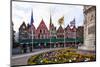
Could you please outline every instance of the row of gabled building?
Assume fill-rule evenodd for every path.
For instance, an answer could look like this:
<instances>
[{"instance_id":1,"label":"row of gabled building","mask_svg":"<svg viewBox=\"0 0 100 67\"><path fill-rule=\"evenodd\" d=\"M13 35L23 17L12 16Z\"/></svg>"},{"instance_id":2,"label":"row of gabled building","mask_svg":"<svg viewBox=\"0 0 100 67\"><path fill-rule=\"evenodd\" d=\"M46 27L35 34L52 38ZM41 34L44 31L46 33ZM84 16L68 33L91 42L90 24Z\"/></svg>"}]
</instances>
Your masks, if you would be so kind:
<instances>
[{"instance_id":1,"label":"row of gabled building","mask_svg":"<svg viewBox=\"0 0 100 67\"><path fill-rule=\"evenodd\" d=\"M76 38L79 37L77 38L83 37L83 27L81 26L77 28L76 29L75 23L75 19L69 23L71 24L66 26L68 27L64 28L63 28L61 24L58 29L56 28L52 22L51 16L50 19L49 30L47 27L43 19L41 21L38 27L37 26L37 30L32 22L32 24L27 24L26 26L25 22L23 22L19 29L19 39L33 39L31 38L36 39L41 39L56 38Z\"/></svg>"},{"instance_id":2,"label":"row of gabled building","mask_svg":"<svg viewBox=\"0 0 100 67\"><path fill-rule=\"evenodd\" d=\"M55 48L59 47L57 48L64 47L76 47L81 43L83 43L83 26L80 26L76 27L75 24L75 19L74 19L69 23L71 24L68 24L64 29L61 23L58 28L55 26L54 25L52 22L52 19L50 15L50 21L48 29L43 19L41 21L38 27L36 28L34 25L35 21L34 23L33 17L33 13L31 16L31 23L25 24L25 22L22 23L19 28L19 42L18 40L19 46L20 46L22 50L27 50L28 46L29 47L31 52L33 49L44 48L53 48L57 47Z\"/></svg>"}]
</instances>

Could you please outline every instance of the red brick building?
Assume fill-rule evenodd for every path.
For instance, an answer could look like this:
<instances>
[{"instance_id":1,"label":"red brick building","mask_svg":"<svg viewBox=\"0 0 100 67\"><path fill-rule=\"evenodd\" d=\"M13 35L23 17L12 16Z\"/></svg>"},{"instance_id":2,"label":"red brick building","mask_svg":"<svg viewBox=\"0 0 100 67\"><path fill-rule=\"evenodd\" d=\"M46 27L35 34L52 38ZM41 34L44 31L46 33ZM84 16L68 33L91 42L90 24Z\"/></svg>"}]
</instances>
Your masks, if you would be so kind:
<instances>
[{"instance_id":1,"label":"red brick building","mask_svg":"<svg viewBox=\"0 0 100 67\"><path fill-rule=\"evenodd\" d=\"M19 39L27 39L28 38L28 34L27 27L24 21L21 26L19 28Z\"/></svg>"},{"instance_id":2,"label":"red brick building","mask_svg":"<svg viewBox=\"0 0 100 67\"><path fill-rule=\"evenodd\" d=\"M61 25L60 25L57 31L57 38L64 38L64 30Z\"/></svg>"},{"instance_id":3,"label":"red brick building","mask_svg":"<svg viewBox=\"0 0 100 67\"><path fill-rule=\"evenodd\" d=\"M27 46L25 47L29 46L30 48L32 44L33 46L33 48L48 48L63 47L73 47L77 46L76 43L76 37L81 37L83 30L82 32L81 29L83 29L78 27L78 30L75 26L75 19L73 19L70 23L70 25L67 25L66 28L63 28L61 24L57 30L56 28L52 22L51 16L50 19L49 30L47 27L43 19L41 21L38 27L36 28L38 29L35 28L34 23L28 24L26 26L25 22L23 22L19 29L19 39L23 40L22 41L19 42L24 42ZM31 17L31 22L33 22L33 20ZM78 42L81 42L77 40L78 41L77 43L78 45ZM26 44L26 42L28 43L30 44ZM26 40L23 39L28 39ZM80 30L81 32L80 34Z\"/></svg>"},{"instance_id":4,"label":"red brick building","mask_svg":"<svg viewBox=\"0 0 100 67\"><path fill-rule=\"evenodd\" d=\"M44 20L42 19L36 31L36 38L39 39L47 39L51 36L50 35L49 31L46 25L45 24Z\"/></svg>"},{"instance_id":5,"label":"red brick building","mask_svg":"<svg viewBox=\"0 0 100 67\"><path fill-rule=\"evenodd\" d=\"M76 37L79 38L83 38L84 36L83 35L84 31L84 27L83 26L79 26L76 31Z\"/></svg>"},{"instance_id":6,"label":"red brick building","mask_svg":"<svg viewBox=\"0 0 100 67\"><path fill-rule=\"evenodd\" d=\"M56 34L56 28L52 22L52 19L50 15L50 22L49 26L50 38L56 38L57 37Z\"/></svg>"},{"instance_id":7,"label":"red brick building","mask_svg":"<svg viewBox=\"0 0 100 67\"><path fill-rule=\"evenodd\" d=\"M33 36L33 39L36 38L36 29L33 23L32 25L27 24L27 29L29 38L30 40Z\"/></svg>"}]
</instances>

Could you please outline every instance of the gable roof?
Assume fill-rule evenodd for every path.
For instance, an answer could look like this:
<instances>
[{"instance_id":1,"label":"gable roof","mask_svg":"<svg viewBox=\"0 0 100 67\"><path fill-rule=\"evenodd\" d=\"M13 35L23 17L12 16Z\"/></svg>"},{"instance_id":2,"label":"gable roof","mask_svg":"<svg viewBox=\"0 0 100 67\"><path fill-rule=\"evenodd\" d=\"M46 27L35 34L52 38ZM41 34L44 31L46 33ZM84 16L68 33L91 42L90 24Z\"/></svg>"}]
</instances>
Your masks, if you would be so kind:
<instances>
[{"instance_id":1,"label":"gable roof","mask_svg":"<svg viewBox=\"0 0 100 67\"><path fill-rule=\"evenodd\" d=\"M37 29L37 30L41 28L42 27L43 27L48 30L47 26L45 24L44 20L42 19Z\"/></svg>"}]
</instances>

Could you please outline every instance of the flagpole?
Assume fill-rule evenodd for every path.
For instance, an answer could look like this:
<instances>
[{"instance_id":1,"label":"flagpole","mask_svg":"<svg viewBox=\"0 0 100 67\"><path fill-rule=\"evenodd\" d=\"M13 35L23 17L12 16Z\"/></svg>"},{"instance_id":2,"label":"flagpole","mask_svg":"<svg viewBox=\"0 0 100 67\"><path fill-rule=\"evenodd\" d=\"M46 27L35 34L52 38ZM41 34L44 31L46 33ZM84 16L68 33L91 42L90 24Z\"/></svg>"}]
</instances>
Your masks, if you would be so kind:
<instances>
[{"instance_id":1,"label":"flagpole","mask_svg":"<svg viewBox=\"0 0 100 67\"><path fill-rule=\"evenodd\" d=\"M34 19L33 21L33 12L32 10L31 17L31 29L32 41L32 52L34 48L33 43L33 31L32 27Z\"/></svg>"},{"instance_id":2,"label":"flagpole","mask_svg":"<svg viewBox=\"0 0 100 67\"><path fill-rule=\"evenodd\" d=\"M51 8L50 10L50 25L49 29L50 27L49 31L50 29L50 35L49 33L50 37L50 50L51 48Z\"/></svg>"},{"instance_id":3,"label":"flagpole","mask_svg":"<svg viewBox=\"0 0 100 67\"><path fill-rule=\"evenodd\" d=\"M76 36L75 37L75 49L76 47ZM75 35L76 35L76 31L75 30Z\"/></svg>"},{"instance_id":4,"label":"flagpole","mask_svg":"<svg viewBox=\"0 0 100 67\"><path fill-rule=\"evenodd\" d=\"M64 29L64 49L65 47L65 28ZM65 27L65 23L64 22L64 27Z\"/></svg>"},{"instance_id":5,"label":"flagpole","mask_svg":"<svg viewBox=\"0 0 100 67\"><path fill-rule=\"evenodd\" d=\"M31 26L32 34L32 52L34 47L33 46L33 31Z\"/></svg>"},{"instance_id":6,"label":"flagpole","mask_svg":"<svg viewBox=\"0 0 100 67\"><path fill-rule=\"evenodd\" d=\"M75 49L76 47L76 35L77 37L76 33L76 29L75 30ZM75 19L74 17L74 21L75 23ZM76 26L75 24L75 29L76 27Z\"/></svg>"}]
</instances>

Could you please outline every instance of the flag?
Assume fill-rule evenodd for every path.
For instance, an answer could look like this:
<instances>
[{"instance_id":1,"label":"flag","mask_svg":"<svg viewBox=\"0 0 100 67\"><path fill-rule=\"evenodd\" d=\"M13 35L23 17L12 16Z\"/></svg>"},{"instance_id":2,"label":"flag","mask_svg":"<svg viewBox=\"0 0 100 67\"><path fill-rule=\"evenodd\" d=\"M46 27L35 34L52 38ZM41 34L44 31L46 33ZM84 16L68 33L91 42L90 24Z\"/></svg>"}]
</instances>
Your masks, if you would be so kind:
<instances>
[{"instance_id":1,"label":"flag","mask_svg":"<svg viewBox=\"0 0 100 67\"><path fill-rule=\"evenodd\" d=\"M49 29L51 30L52 23L52 19L50 14L50 22Z\"/></svg>"},{"instance_id":2,"label":"flag","mask_svg":"<svg viewBox=\"0 0 100 67\"><path fill-rule=\"evenodd\" d=\"M32 26L34 21L33 16L33 12L32 10L31 17L30 25L31 27L31 31L32 35L31 33L32 37L32 50L33 52L33 47L34 49L33 44L33 31Z\"/></svg>"},{"instance_id":3,"label":"flag","mask_svg":"<svg viewBox=\"0 0 100 67\"><path fill-rule=\"evenodd\" d=\"M70 23L71 26L75 26L75 17Z\"/></svg>"},{"instance_id":4,"label":"flag","mask_svg":"<svg viewBox=\"0 0 100 67\"><path fill-rule=\"evenodd\" d=\"M31 14L31 19L30 24L32 27L33 21L34 23L33 14L33 10Z\"/></svg>"},{"instance_id":5,"label":"flag","mask_svg":"<svg viewBox=\"0 0 100 67\"><path fill-rule=\"evenodd\" d=\"M74 24L75 22L75 17L70 23L70 24Z\"/></svg>"},{"instance_id":6,"label":"flag","mask_svg":"<svg viewBox=\"0 0 100 67\"><path fill-rule=\"evenodd\" d=\"M64 23L64 16L62 16L58 21L60 25Z\"/></svg>"}]
</instances>

